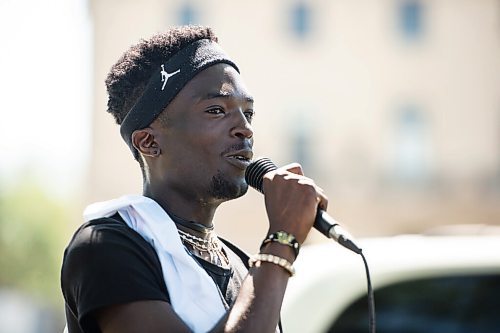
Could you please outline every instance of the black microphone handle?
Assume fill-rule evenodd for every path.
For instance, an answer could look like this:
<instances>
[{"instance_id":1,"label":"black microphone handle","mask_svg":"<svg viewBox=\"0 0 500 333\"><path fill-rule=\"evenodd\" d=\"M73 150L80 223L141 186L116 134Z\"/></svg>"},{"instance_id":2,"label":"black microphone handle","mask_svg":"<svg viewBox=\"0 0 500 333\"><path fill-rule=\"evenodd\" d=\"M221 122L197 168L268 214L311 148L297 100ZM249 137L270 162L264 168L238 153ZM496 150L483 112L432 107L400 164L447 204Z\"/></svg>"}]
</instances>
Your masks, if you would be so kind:
<instances>
[{"instance_id":1,"label":"black microphone handle","mask_svg":"<svg viewBox=\"0 0 500 333\"><path fill-rule=\"evenodd\" d=\"M362 250L352 241L352 237L328 214L323 210L318 208L314 224L315 229L316 229L327 237L335 240L340 244L358 254L361 254ZM263 176L267 173L276 170L277 166L268 158L262 157L252 162L247 168L245 172L245 177L247 184L263 193L262 185L263 181Z\"/></svg>"}]
</instances>

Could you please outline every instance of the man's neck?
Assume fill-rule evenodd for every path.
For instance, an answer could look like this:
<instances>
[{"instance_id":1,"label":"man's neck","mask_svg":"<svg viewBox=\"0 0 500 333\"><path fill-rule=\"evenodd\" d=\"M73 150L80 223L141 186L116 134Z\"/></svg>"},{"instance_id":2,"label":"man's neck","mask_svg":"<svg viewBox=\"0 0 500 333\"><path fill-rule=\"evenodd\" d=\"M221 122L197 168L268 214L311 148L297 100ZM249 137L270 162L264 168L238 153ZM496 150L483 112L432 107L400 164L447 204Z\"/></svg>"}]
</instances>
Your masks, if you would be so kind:
<instances>
[{"instance_id":1,"label":"man's neck","mask_svg":"<svg viewBox=\"0 0 500 333\"><path fill-rule=\"evenodd\" d=\"M192 221L203 225L207 227L211 227L215 212L220 203L221 202L210 202L202 198L189 198L183 195L164 188L158 190L153 186L149 186L145 185L144 188L143 195L156 201L165 211L174 215L186 221Z\"/></svg>"}]
</instances>

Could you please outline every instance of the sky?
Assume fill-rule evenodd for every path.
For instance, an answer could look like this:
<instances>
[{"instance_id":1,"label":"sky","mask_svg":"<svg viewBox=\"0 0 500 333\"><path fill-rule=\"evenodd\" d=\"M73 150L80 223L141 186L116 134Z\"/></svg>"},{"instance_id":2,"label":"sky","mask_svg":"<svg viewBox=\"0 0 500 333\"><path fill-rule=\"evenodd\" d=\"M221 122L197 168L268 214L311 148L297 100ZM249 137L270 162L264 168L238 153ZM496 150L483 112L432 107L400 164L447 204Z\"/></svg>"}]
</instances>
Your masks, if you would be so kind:
<instances>
[{"instance_id":1,"label":"sky","mask_svg":"<svg viewBox=\"0 0 500 333\"><path fill-rule=\"evenodd\" d=\"M14 185L28 175L35 178L50 192L66 195L80 185L89 154L90 141L92 53L91 47L91 25L87 0L0 0L0 39L2 43L0 54L1 119L0 124L0 185Z\"/></svg>"}]
</instances>

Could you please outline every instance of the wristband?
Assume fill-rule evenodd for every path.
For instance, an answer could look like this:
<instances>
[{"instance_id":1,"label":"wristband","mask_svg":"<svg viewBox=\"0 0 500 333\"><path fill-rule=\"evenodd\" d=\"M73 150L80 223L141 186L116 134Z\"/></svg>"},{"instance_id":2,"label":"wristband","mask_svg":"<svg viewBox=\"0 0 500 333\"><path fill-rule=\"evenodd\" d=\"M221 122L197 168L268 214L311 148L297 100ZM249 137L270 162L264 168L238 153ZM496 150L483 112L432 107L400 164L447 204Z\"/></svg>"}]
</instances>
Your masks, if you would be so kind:
<instances>
[{"instance_id":1,"label":"wristband","mask_svg":"<svg viewBox=\"0 0 500 333\"><path fill-rule=\"evenodd\" d=\"M294 250L295 256L296 257L298 256L300 248L300 245L296 239L293 235L284 231L278 231L276 232L268 235L263 241L261 245L260 250L266 244L272 242L277 242L281 244L289 246Z\"/></svg>"},{"instance_id":2,"label":"wristband","mask_svg":"<svg viewBox=\"0 0 500 333\"><path fill-rule=\"evenodd\" d=\"M271 263L277 265L281 267L287 271L291 277L295 275L295 270L292 264L287 260L278 256L273 255L269 254L261 254L263 253L252 256L249 260L249 266L251 267L255 267L253 266L259 267L260 263L262 262L266 262Z\"/></svg>"}]
</instances>

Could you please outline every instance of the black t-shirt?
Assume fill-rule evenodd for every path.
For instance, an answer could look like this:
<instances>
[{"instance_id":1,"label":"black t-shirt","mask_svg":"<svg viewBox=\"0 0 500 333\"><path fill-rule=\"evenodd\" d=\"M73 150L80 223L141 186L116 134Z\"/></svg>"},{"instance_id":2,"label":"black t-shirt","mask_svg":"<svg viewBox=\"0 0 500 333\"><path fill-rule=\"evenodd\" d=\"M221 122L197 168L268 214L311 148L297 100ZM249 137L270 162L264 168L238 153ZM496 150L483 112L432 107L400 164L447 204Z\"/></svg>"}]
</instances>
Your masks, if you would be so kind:
<instances>
[{"instance_id":1,"label":"black t-shirt","mask_svg":"<svg viewBox=\"0 0 500 333\"><path fill-rule=\"evenodd\" d=\"M63 261L61 276L61 284L64 297L67 322L69 333L96 333L101 332L93 315L94 311L108 306L142 300L158 300L170 302L167 288L163 276L161 265L155 250L142 236L127 226L117 213L113 217L97 219L83 224L76 232L65 251ZM233 245L223 240L223 248L230 262L230 270L219 267L200 258L196 258L200 264L214 280L229 306L233 304L239 291L242 282L248 271L248 256Z\"/></svg>"}]
</instances>

